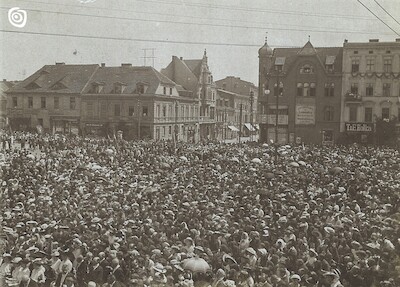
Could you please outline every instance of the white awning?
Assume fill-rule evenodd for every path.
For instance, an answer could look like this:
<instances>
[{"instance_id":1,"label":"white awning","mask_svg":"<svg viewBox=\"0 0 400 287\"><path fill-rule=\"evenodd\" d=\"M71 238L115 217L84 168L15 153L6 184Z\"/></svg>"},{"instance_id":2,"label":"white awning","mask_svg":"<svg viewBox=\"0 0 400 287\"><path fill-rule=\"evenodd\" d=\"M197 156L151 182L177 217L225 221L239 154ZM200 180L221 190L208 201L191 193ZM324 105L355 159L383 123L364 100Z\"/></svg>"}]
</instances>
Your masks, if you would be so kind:
<instances>
[{"instance_id":1,"label":"white awning","mask_svg":"<svg viewBox=\"0 0 400 287\"><path fill-rule=\"evenodd\" d=\"M253 124L253 125L257 131L258 130L260 129L259 124Z\"/></svg>"},{"instance_id":2,"label":"white awning","mask_svg":"<svg viewBox=\"0 0 400 287\"><path fill-rule=\"evenodd\" d=\"M255 128L249 123L245 123L244 126L250 131L255 131Z\"/></svg>"},{"instance_id":3,"label":"white awning","mask_svg":"<svg viewBox=\"0 0 400 287\"><path fill-rule=\"evenodd\" d=\"M229 129L236 132L239 132L239 129L234 126L228 126Z\"/></svg>"}]
</instances>

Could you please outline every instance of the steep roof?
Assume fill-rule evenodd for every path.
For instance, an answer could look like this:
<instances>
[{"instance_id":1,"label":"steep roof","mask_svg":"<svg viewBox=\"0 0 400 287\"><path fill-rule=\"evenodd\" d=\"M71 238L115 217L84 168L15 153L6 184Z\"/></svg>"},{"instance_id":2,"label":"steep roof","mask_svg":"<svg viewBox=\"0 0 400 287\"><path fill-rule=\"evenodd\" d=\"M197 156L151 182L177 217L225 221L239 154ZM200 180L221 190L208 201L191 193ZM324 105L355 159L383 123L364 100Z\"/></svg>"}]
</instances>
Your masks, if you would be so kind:
<instances>
[{"instance_id":1,"label":"steep roof","mask_svg":"<svg viewBox=\"0 0 400 287\"><path fill-rule=\"evenodd\" d=\"M312 48L306 44L307 48L304 49L305 46L301 48L278 48L274 49L274 54L272 63L275 63L275 59L280 57L284 57L285 61L283 67L283 71L287 72L290 70L294 63L300 56L304 56L317 57L321 64L325 65L327 58L334 56L335 58L333 65L336 72L340 72L342 69L342 53L343 47L320 47ZM271 66L270 72L274 70L274 66ZM314 51L311 54L311 49Z\"/></svg>"},{"instance_id":2,"label":"steep roof","mask_svg":"<svg viewBox=\"0 0 400 287\"><path fill-rule=\"evenodd\" d=\"M200 77L201 71L202 59L193 59L191 60L182 60L186 65L198 79Z\"/></svg>"},{"instance_id":3,"label":"steep roof","mask_svg":"<svg viewBox=\"0 0 400 287\"><path fill-rule=\"evenodd\" d=\"M86 65L73 65L58 64L54 65L46 65L29 77L16 85L8 91L11 92L20 93L27 92L42 92L65 93L80 93L93 74L99 66L98 64Z\"/></svg>"},{"instance_id":4,"label":"steep roof","mask_svg":"<svg viewBox=\"0 0 400 287\"><path fill-rule=\"evenodd\" d=\"M125 67L118 66L120 67L100 67L93 76L84 90L83 93L91 93L92 85L101 83L103 86L102 94L109 94L113 92L114 86L117 82L123 84L125 88L122 94L131 94L135 93L137 84L145 84L148 86L146 93L154 94L161 83L167 85L174 86L177 84L153 68L151 67L137 67L133 66Z\"/></svg>"},{"instance_id":5,"label":"steep roof","mask_svg":"<svg viewBox=\"0 0 400 287\"><path fill-rule=\"evenodd\" d=\"M317 53L314 47L309 40L298 53L300 55L313 55Z\"/></svg>"}]
</instances>

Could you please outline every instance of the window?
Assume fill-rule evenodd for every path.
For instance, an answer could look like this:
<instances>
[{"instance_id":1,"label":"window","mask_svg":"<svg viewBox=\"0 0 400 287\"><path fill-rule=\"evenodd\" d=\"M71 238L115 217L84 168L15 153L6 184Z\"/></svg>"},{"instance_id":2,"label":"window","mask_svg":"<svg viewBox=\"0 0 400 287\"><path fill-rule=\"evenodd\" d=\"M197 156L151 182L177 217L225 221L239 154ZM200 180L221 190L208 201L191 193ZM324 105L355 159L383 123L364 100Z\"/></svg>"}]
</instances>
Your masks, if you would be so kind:
<instances>
[{"instance_id":1,"label":"window","mask_svg":"<svg viewBox=\"0 0 400 287\"><path fill-rule=\"evenodd\" d=\"M303 85L302 83L298 83L297 86L297 95L298 97L302 97L303 95Z\"/></svg>"},{"instance_id":2,"label":"window","mask_svg":"<svg viewBox=\"0 0 400 287\"><path fill-rule=\"evenodd\" d=\"M28 100L28 108L33 108L33 97L29 97Z\"/></svg>"},{"instance_id":3,"label":"window","mask_svg":"<svg viewBox=\"0 0 400 287\"><path fill-rule=\"evenodd\" d=\"M87 102L87 113L88 117L93 117L94 115L94 106L93 102Z\"/></svg>"},{"instance_id":4,"label":"window","mask_svg":"<svg viewBox=\"0 0 400 287\"><path fill-rule=\"evenodd\" d=\"M166 127L164 125L163 130L163 135L165 138L166 132Z\"/></svg>"},{"instance_id":5,"label":"window","mask_svg":"<svg viewBox=\"0 0 400 287\"><path fill-rule=\"evenodd\" d=\"M276 71L281 72L283 69L283 65L275 65L275 69Z\"/></svg>"},{"instance_id":6,"label":"window","mask_svg":"<svg viewBox=\"0 0 400 287\"><path fill-rule=\"evenodd\" d=\"M370 49L369 54L373 54L373 51L371 50Z\"/></svg>"},{"instance_id":7,"label":"window","mask_svg":"<svg viewBox=\"0 0 400 287\"><path fill-rule=\"evenodd\" d=\"M54 97L54 109L59 109L59 97Z\"/></svg>"},{"instance_id":8,"label":"window","mask_svg":"<svg viewBox=\"0 0 400 287\"><path fill-rule=\"evenodd\" d=\"M384 59L384 71L385 73L389 73L392 72L392 60L390 59Z\"/></svg>"},{"instance_id":9,"label":"window","mask_svg":"<svg viewBox=\"0 0 400 287\"><path fill-rule=\"evenodd\" d=\"M129 106L128 111L128 116L134 116L134 110L135 110L134 106Z\"/></svg>"},{"instance_id":10,"label":"window","mask_svg":"<svg viewBox=\"0 0 400 287\"><path fill-rule=\"evenodd\" d=\"M170 88L170 94L171 96L173 92L173 88Z\"/></svg>"},{"instance_id":11,"label":"window","mask_svg":"<svg viewBox=\"0 0 400 287\"><path fill-rule=\"evenodd\" d=\"M359 72L359 60L357 59L353 59L352 62L352 67L351 69L352 73L353 73Z\"/></svg>"},{"instance_id":12,"label":"window","mask_svg":"<svg viewBox=\"0 0 400 287\"><path fill-rule=\"evenodd\" d=\"M277 95L282 96L283 92L283 84L281 83L279 88L279 92L278 89L278 87L276 83L274 86L274 96L276 97Z\"/></svg>"},{"instance_id":13,"label":"window","mask_svg":"<svg viewBox=\"0 0 400 287\"><path fill-rule=\"evenodd\" d=\"M108 107L106 103L101 103L100 107L101 111L101 115L103 116L107 116L108 112L107 106Z\"/></svg>"},{"instance_id":14,"label":"window","mask_svg":"<svg viewBox=\"0 0 400 287\"><path fill-rule=\"evenodd\" d=\"M168 134L171 135L172 133L172 128L170 125L168 129Z\"/></svg>"},{"instance_id":15,"label":"window","mask_svg":"<svg viewBox=\"0 0 400 287\"><path fill-rule=\"evenodd\" d=\"M372 122L372 107L365 107L364 112L364 121L367 122Z\"/></svg>"},{"instance_id":16,"label":"window","mask_svg":"<svg viewBox=\"0 0 400 287\"><path fill-rule=\"evenodd\" d=\"M45 97L41 97L41 109L45 109L46 107L46 98Z\"/></svg>"},{"instance_id":17,"label":"window","mask_svg":"<svg viewBox=\"0 0 400 287\"><path fill-rule=\"evenodd\" d=\"M166 95L167 94L166 90L167 92L167 88L165 87L163 87L163 94Z\"/></svg>"},{"instance_id":18,"label":"window","mask_svg":"<svg viewBox=\"0 0 400 287\"><path fill-rule=\"evenodd\" d=\"M304 97L308 97L310 94L310 88L309 83L304 83L303 88L303 95Z\"/></svg>"},{"instance_id":19,"label":"window","mask_svg":"<svg viewBox=\"0 0 400 287\"><path fill-rule=\"evenodd\" d=\"M397 121L400 122L400 108L398 108Z\"/></svg>"},{"instance_id":20,"label":"window","mask_svg":"<svg viewBox=\"0 0 400 287\"><path fill-rule=\"evenodd\" d=\"M325 68L328 72L334 72L334 65L332 64L327 64L326 63Z\"/></svg>"},{"instance_id":21,"label":"window","mask_svg":"<svg viewBox=\"0 0 400 287\"><path fill-rule=\"evenodd\" d=\"M368 83L366 86L366 96L373 96L374 94L374 88L372 83Z\"/></svg>"},{"instance_id":22,"label":"window","mask_svg":"<svg viewBox=\"0 0 400 287\"><path fill-rule=\"evenodd\" d=\"M211 84L211 76L208 76L208 84Z\"/></svg>"},{"instance_id":23,"label":"window","mask_svg":"<svg viewBox=\"0 0 400 287\"><path fill-rule=\"evenodd\" d=\"M334 107L330 106L326 106L324 109L324 120L327 121L333 121L334 119Z\"/></svg>"},{"instance_id":24,"label":"window","mask_svg":"<svg viewBox=\"0 0 400 287\"><path fill-rule=\"evenodd\" d=\"M389 83L384 83L383 86L383 91L382 95L385 97L390 97L391 84Z\"/></svg>"},{"instance_id":25,"label":"window","mask_svg":"<svg viewBox=\"0 0 400 287\"><path fill-rule=\"evenodd\" d=\"M185 116L185 110L184 106L181 106L181 118L184 118Z\"/></svg>"},{"instance_id":26,"label":"window","mask_svg":"<svg viewBox=\"0 0 400 287\"><path fill-rule=\"evenodd\" d=\"M15 109L18 105L17 97L13 97L12 100L13 109L14 107Z\"/></svg>"},{"instance_id":27,"label":"window","mask_svg":"<svg viewBox=\"0 0 400 287\"><path fill-rule=\"evenodd\" d=\"M368 70L369 72L374 71L374 66L375 62L374 59L367 59L366 68L367 72Z\"/></svg>"},{"instance_id":28,"label":"window","mask_svg":"<svg viewBox=\"0 0 400 287\"><path fill-rule=\"evenodd\" d=\"M95 93L97 94L102 92L103 90L104 85L100 83L93 83L91 88L89 92L90 93Z\"/></svg>"},{"instance_id":29,"label":"window","mask_svg":"<svg viewBox=\"0 0 400 287\"><path fill-rule=\"evenodd\" d=\"M70 97L70 108L71 110L75 110L76 106L76 101L75 97Z\"/></svg>"},{"instance_id":30,"label":"window","mask_svg":"<svg viewBox=\"0 0 400 287\"><path fill-rule=\"evenodd\" d=\"M159 119L160 115L160 105L157 105L156 108L156 117L158 117Z\"/></svg>"},{"instance_id":31,"label":"window","mask_svg":"<svg viewBox=\"0 0 400 287\"><path fill-rule=\"evenodd\" d=\"M357 107L355 106L350 106L349 109L349 121L352 122L356 122L357 120Z\"/></svg>"},{"instance_id":32,"label":"window","mask_svg":"<svg viewBox=\"0 0 400 287\"><path fill-rule=\"evenodd\" d=\"M358 54L358 51L357 50L352 52L355 54Z\"/></svg>"},{"instance_id":33,"label":"window","mask_svg":"<svg viewBox=\"0 0 400 287\"><path fill-rule=\"evenodd\" d=\"M313 69L314 68L310 65L305 65L300 68L300 73L303 74L310 74L314 72Z\"/></svg>"},{"instance_id":34,"label":"window","mask_svg":"<svg viewBox=\"0 0 400 287\"><path fill-rule=\"evenodd\" d=\"M114 115L116 116L120 116L120 112L121 108L120 104L115 104L114 107Z\"/></svg>"},{"instance_id":35,"label":"window","mask_svg":"<svg viewBox=\"0 0 400 287\"><path fill-rule=\"evenodd\" d=\"M142 109L142 116L148 116L148 107L147 106L143 106Z\"/></svg>"},{"instance_id":36,"label":"window","mask_svg":"<svg viewBox=\"0 0 400 287\"><path fill-rule=\"evenodd\" d=\"M164 106L162 108L162 117L166 117L167 115L167 108L168 107Z\"/></svg>"},{"instance_id":37,"label":"window","mask_svg":"<svg viewBox=\"0 0 400 287\"><path fill-rule=\"evenodd\" d=\"M334 97L334 83L326 83L325 86L325 97Z\"/></svg>"},{"instance_id":38,"label":"window","mask_svg":"<svg viewBox=\"0 0 400 287\"><path fill-rule=\"evenodd\" d=\"M382 109L382 119L384 120L388 120L390 117L390 112L389 108L385 108L387 107L383 108Z\"/></svg>"},{"instance_id":39,"label":"window","mask_svg":"<svg viewBox=\"0 0 400 287\"><path fill-rule=\"evenodd\" d=\"M351 93L357 95L358 93L358 84L356 83L352 83L351 86Z\"/></svg>"},{"instance_id":40,"label":"window","mask_svg":"<svg viewBox=\"0 0 400 287\"><path fill-rule=\"evenodd\" d=\"M311 97L315 97L316 95L316 85L315 83L311 83L310 86L310 95Z\"/></svg>"}]
</instances>

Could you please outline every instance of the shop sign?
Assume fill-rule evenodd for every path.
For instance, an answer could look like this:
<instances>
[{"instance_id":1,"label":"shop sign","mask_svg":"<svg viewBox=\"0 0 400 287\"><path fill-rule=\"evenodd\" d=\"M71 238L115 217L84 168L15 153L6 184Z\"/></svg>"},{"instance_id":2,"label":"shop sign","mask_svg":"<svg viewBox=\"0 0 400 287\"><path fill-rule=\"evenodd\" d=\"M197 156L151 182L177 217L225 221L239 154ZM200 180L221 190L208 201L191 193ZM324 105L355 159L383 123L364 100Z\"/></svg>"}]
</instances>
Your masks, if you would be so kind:
<instances>
[{"instance_id":1,"label":"shop sign","mask_svg":"<svg viewBox=\"0 0 400 287\"><path fill-rule=\"evenodd\" d=\"M373 132L374 128L372 123L345 123L345 131L348 132Z\"/></svg>"},{"instance_id":2,"label":"shop sign","mask_svg":"<svg viewBox=\"0 0 400 287\"><path fill-rule=\"evenodd\" d=\"M296 125L314 125L315 123L315 106L313 105L297 105L296 108L296 116L295 121Z\"/></svg>"}]
</instances>

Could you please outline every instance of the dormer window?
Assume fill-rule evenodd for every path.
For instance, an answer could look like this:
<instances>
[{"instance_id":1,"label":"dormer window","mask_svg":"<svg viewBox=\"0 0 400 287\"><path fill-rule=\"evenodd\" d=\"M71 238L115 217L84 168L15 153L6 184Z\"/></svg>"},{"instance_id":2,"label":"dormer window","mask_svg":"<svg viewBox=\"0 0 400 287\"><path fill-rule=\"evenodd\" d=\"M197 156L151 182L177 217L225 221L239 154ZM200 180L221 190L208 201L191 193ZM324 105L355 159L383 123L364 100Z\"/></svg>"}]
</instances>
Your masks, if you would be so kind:
<instances>
[{"instance_id":1,"label":"dormer window","mask_svg":"<svg viewBox=\"0 0 400 287\"><path fill-rule=\"evenodd\" d=\"M89 89L89 93L93 93L98 94L103 92L104 85L103 83L95 82L91 84L93 85L92 86L90 90Z\"/></svg>"},{"instance_id":2,"label":"dormer window","mask_svg":"<svg viewBox=\"0 0 400 287\"><path fill-rule=\"evenodd\" d=\"M30 90L41 88L36 82L33 82L29 83L26 87L25 85L25 89Z\"/></svg>"},{"instance_id":3,"label":"dormer window","mask_svg":"<svg viewBox=\"0 0 400 287\"><path fill-rule=\"evenodd\" d=\"M314 71L312 66L307 64L303 66L302 66L300 70L300 73L303 74L312 74Z\"/></svg>"},{"instance_id":4,"label":"dormer window","mask_svg":"<svg viewBox=\"0 0 400 287\"><path fill-rule=\"evenodd\" d=\"M133 93L136 94L144 94L146 90L146 86L147 87L144 83L138 83L137 82L136 87Z\"/></svg>"},{"instance_id":5,"label":"dormer window","mask_svg":"<svg viewBox=\"0 0 400 287\"><path fill-rule=\"evenodd\" d=\"M280 72L284 69L283 68L285 61L286 58L284 57L277 57L275 60L275 70Z\"/></svg>"},{"instance_id":6,"label":"dormer window","mask_svg":"<svg viewBox=\"0 0 400 287\"><path fill-rule=\"evenodd\" d=\"M333 72L334 70L334 64L336 57L334 56L327 56L326 59L325 63L325 67L327 72Z\"/></svg>"},{"instance_id":7,"label":"dormer window","mask_svg":"<svg viewBox=\"0 0 400 287\"><path fill-rule=\"evenodd\" d=\"M116 94L122 94L124 91L126 87L126 84L118 82L116 83L114 83L113 93Z\"/></svg>"},{"instance_id":8,"label":"dormer window","mask_svg":"<svg viewBox=\"0 0 400 287\"><path fill-rule=\"evenodd\" d=\"M62 82L58 82L54 84L51 88L53 90L58 90L67 89L67 88Z\"/></svg>"}]
</instances>

